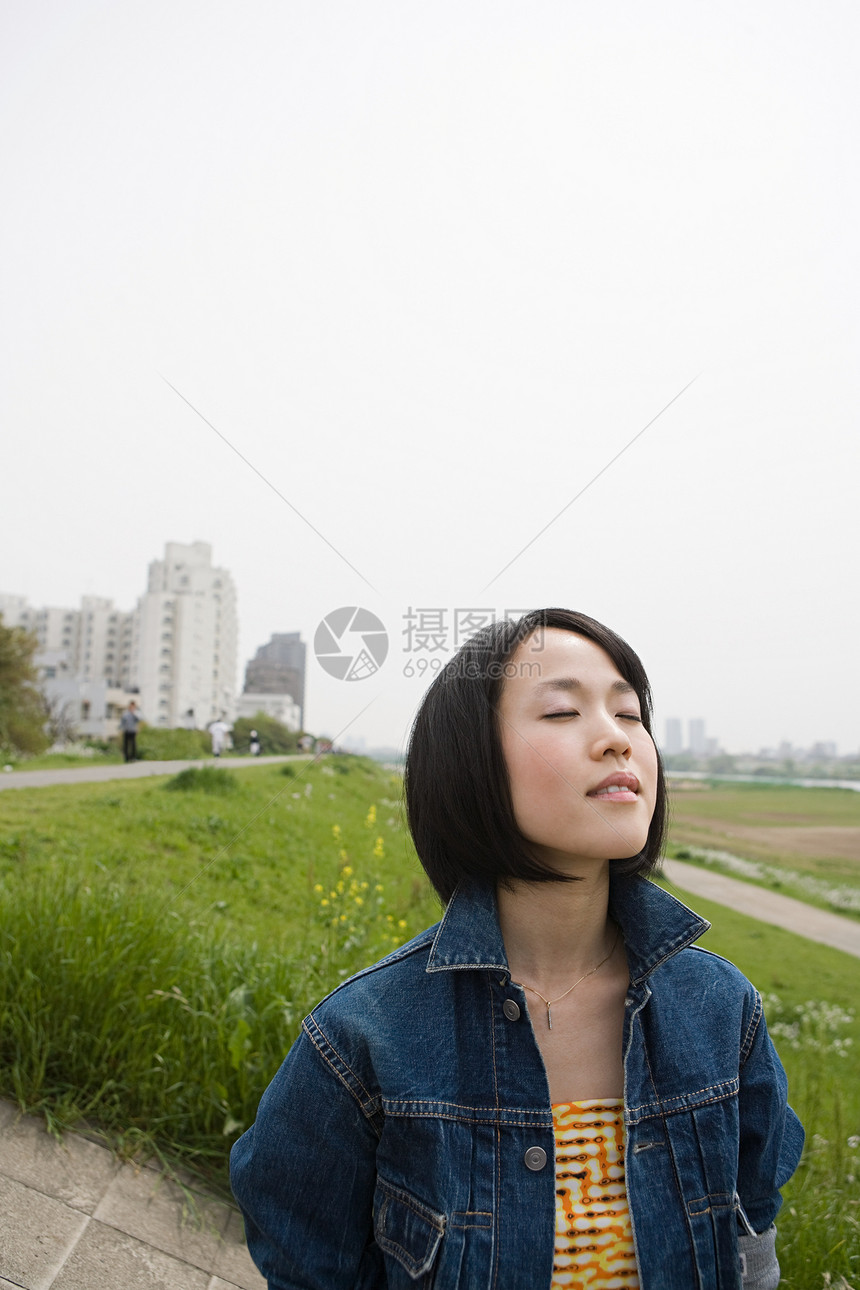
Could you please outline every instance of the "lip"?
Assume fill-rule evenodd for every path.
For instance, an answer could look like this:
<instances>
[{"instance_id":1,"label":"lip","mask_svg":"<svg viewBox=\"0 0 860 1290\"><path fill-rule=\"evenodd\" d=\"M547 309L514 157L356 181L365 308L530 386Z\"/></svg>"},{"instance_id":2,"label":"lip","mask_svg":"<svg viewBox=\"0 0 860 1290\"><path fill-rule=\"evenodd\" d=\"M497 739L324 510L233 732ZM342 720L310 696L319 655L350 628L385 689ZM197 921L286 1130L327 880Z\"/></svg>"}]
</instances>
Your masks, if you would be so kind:
<instances>
[{"instance_id":1,"label":"lip","mask_svg":"<svg viewBox=\"0 0 860 1290\"><path fill-rule=\"evenodd\" d=\"M625 772L618 772L607 777L587 793L587 797L600 797L601 800L619 802L617 803L636 801L640 783L636 776ZM610 792L610 788L616 790Z\"/></svg>"}]
</instances>

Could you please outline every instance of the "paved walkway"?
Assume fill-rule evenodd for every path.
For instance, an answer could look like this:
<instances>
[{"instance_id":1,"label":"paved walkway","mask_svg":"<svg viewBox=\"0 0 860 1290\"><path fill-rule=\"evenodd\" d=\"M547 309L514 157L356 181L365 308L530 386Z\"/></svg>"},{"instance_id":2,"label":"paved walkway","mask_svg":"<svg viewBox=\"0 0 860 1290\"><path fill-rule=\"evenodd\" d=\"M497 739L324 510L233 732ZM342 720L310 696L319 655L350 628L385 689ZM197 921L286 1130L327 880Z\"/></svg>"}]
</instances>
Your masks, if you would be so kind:
<instances>
[{"instance_id":1,"label":"paved walkway","mask_svg":"<svg viewBox=\"0 0 860 1290\"><path fill-rule=\"evenodd\" d=\"M44 770L0 772L0 790L55 785L172 775L191 766L199 767L208 765L232 768L243 768L292 761L314 760L312 754L293 754L252 757L203 758L199 760L167 761L143 760L127 764L89 765Z\"/></svg>"},{"instance_id":2,"label":"paved walkway","mask_svg":"<svg viewBox=\"0 0 860 1290\"><path fill-rule=\"evenodd\" d=\"M235 1290L265 1290L266 1283L252 1263L245 1246L241 1217L235 1208L198 1192L193 1195L198 1214L192 1214L181 1189L152 1167L121 1164L109 1150L82 1135L66 1134L61 1144L47 1134L38 1119L20 1116L14 1106L0 1099L0 1290Z\"/></svg>"},{"instance_id":3,"label":"paved walkway","mask_svg":"<svg viewBox=\"0 0 860 1290\"><path fill-rule=\"evenodd\" d=\"M664 858L661 868L667 880L682 891L725 905L759 920L785 929L860 958L860 922L815 907L773 891L694 865Z\"/></svg>"}]
</instances>

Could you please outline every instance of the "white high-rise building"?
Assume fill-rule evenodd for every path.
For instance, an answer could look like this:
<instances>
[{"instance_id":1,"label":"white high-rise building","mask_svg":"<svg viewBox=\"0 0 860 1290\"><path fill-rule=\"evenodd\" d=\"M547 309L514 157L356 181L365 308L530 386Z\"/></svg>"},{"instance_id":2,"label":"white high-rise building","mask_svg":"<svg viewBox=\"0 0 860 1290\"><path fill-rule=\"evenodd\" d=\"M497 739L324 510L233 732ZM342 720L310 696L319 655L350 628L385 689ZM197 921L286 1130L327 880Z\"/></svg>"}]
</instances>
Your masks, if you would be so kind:
<instances>
[{"instance_id":1,"label":"white high-rise building","mask_svg":"<svg viewBox=\"0 0 860 1290\"><path fill-rule=\"evenodd\" d=\"M135 615L131 675L140 692L140 707L144 720L155 726L204 728L217 717L233 718L235 707L238 634L235 587L229 572L212 566L210 545L201 541L190 544L166 543L164 559L153 561L149 567L148 590L139 600Z\"/></svg>"},{"instance_id":2,"label":"white high-rise building","mask_svg":"<svg viewBox=\"0 0 860 1290\"><path fill-rule=\"evenodd\" d=\"M21 596L0 594L0 612L7 627L21 626L33 634L38 642L37 665L44 655L52 655L52 666L61 663L65 672L86 681L105 680L110 686L127 688L130 682L131 649L133 614L117 610L112 600L94 596L82 596L80 609L57 607L33 607Z\"/></svg>"},{"instance_id":3,"label":"white high-rise building","mask_svg":"<svg viewBox=\"0 0 860 1290\"><path fill-rule=\"evenodd\" d=\"M84 595L80 609L30 606L25 597L0 593L0 612L6 627L20 626L35 636L38 646L34 659L40 686L56 718L61 712L69 727L81 735L103 738L117 733L120 713L129 699L133 614L116 609L111 599Z\"/></svg>"}]
</instances>

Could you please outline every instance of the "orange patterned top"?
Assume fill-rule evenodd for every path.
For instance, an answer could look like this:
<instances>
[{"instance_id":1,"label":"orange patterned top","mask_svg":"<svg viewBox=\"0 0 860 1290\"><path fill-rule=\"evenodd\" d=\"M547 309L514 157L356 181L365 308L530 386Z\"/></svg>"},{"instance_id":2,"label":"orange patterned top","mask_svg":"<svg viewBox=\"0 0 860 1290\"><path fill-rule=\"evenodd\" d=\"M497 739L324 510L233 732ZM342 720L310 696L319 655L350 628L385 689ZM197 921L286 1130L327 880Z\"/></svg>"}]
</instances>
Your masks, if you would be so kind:
<instances>
[{"instance_id":1,"label":"orange patterned top","mask_svg":"<svg viewBox=\"0 0 860 1290\"><path fill-rule=\"evenodd\" d=\"M551 1290L640 1290L625 1184L623 1101L613 1099L595 1099L552 1106L556 1147L556 1230L554 1267Z\"/></svg>"}]
</instances>

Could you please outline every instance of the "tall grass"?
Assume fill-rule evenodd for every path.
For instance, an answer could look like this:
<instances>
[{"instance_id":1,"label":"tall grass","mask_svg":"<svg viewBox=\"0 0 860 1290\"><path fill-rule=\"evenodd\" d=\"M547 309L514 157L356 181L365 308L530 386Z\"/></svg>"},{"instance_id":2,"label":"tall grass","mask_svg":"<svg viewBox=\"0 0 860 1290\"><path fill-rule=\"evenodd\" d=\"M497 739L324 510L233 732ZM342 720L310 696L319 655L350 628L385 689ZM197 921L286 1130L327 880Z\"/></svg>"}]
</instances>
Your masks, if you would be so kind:
<instances>
[{"instance_id":1,"label":"tall grass","mask_svg":"<svg viewBox=\"0 0 860 1290\"><path fill-rule=\"evenodd\" d=\"M202 922L189 925L180 916L113 885L90 886L68 871L39 874L31 886L4 890L0 956L0 1082L24 1108L43 1111L52 1125L66 1127L85 1117L103 1127L125 1148L143 1147L192 1166L224 1183L228 1146L253 1120L260 1096L313 1005L343 977L388 951L403 938L406 923L385 912L383 886L359 880L347 873L326 896L314 891L305 906L307 934L291 953L269 951L218 934ZM351 912L330 912L339 903Z\"/></svg>"},{"instance_id":2,"label":"tall grass","mask_svg":"<svg viewBox=\"0 0 860 1290\"><path fill-rule=\"evenodd\" d=\"M857 1060L847 1028L854 1022L854 1013L818 1000L788 1007L776 995L765 996L769 1029L790 1071L792 1103L807 1128L808 1136L801 1165L785 1192L785 1205L778 1220L783 1287L800 1290L825 1284L854 1286L860 1273L860 1139L843 1096L843 1079L856 1077Z\"/></svg>"}]
</instances>

